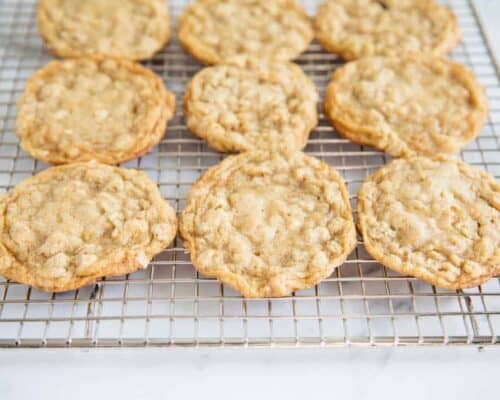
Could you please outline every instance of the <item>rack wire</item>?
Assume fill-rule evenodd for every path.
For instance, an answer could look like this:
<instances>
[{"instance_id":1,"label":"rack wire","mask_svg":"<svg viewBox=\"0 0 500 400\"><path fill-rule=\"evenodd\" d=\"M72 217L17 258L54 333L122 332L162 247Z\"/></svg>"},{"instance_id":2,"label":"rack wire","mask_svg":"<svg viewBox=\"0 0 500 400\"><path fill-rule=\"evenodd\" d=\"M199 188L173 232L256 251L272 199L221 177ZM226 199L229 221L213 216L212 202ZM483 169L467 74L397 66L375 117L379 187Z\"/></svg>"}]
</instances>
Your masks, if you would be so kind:
<instances>
[{"instance_id":1,"label":"rack wire","mask_svg":"<svg viewBox=\"0 0 500 400\"><path fill-rule=\"evenodd\" d=\"M477 288L457 291L441 290L410 277L402 276L384 268L368 256L359 237L357 249L330 277L313 288L279 299L243 299L233 290L197 273L184 252L181 240L177 238L174 244L154 259L146 270L123 276L106 278L94 285L72 292L49 294L0 278L0 347L14 347L223 346L261 346L430 345L493 345L499 343L500 321L500 281L496 278ZM48 166L33 159L20 149L14 132L15 102L22 91L26 78L51 59L35 30L35 0L0 0L0 192L5 192L21 181ZM500 88L499 75L472 3L468 0L450 0L443 2L453 9L458 18L464 41L450 56L474 71L485 87L490 100L490 113L487 124L478 139L460 154L462 159L499 177L500 173ZM224 158L189 133L178 105L176 116L169 125L166 136L153 152L123 166L143 169L156 181L163 195L179 212L184 207L186 194L194 180L205 170ZM340 138L325 119L319 103L320 123L311 136L306 152L322 159L339 170L347 182L352 204L355 210L357 189L368 175L387 161L385 154ZM180 105L185 84L202 67L182 50L175 37L166 49L146 64L164 79L169 88L175 92ZM297 62L315 82L322 94L333 70L343 63L335 56L325 53L315 41ZM180 14L187 2L170 0L170 10L174 17ZM318 1L303 1L308 11L313 13Z\"/></svg>"}]
</instances>

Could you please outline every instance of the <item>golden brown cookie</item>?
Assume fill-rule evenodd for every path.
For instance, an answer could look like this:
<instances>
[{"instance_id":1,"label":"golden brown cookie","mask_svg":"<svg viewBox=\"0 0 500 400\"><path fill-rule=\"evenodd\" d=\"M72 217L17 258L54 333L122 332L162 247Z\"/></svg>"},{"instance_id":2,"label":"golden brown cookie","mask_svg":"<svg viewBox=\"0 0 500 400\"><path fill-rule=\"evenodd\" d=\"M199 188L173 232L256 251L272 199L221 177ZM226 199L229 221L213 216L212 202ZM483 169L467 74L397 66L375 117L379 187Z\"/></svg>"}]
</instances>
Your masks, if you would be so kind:
<instances>
[{"instance_id":1,"label":"golden brown cookie","mask_svg":"<svg viewBox=\"0 0 500 400\"><path fill-rule=\"evenodd\" d=\"M239 152L258 149L265 150L280 150L295 151L304 148L310 133L317 124L317 109L318 93L313 83L296 64L285 62L277 62L269 63L255 59L239 58L228 63L206 68L196 74L187 87L184 98L184 111L188 128L197 136L207 141L210 146L221 152Z\"/></svg>"},{"instance_id":2,"label":"golden brown cookie","mask_svg":"<svg viewBox=\"0 0 500 400\"><path fill-rule=\"evenodd\" d=\"M314 34L311 21L302 8L293 0L197 0L189 4L179 20L178 35L182 45L185 49L201 62L208 64L216 64L226 61L235 56L245 55L263 59L272 59L278 61L286 61L294 59L304 52L313 38Z\"/></svg>"},{"instance_id":3,"label":"golden brown cookie","mask_svg":"<svg viewBox=\"0 0 500 400\"><path fill-rule=\"evenodd\" d=\"M370 57L349 63L335 71L325 94L325 114L340 134L355 142L376 147L396 157L416 154L429 155L458 152L478 135L485 121L488 107L485 93L474 74L461 65L446 59L424 55L411 55L398 58Z\"/></svg>"},{"instance_id":4,"label":"golden brown cookie","mask_svg":"<svg viewBox=\"0 0 500 400\"><path fill-rule=\"evenodd\" d=\"M381 55L386 56L399 56L410 53L423 52L434 55L444 55L458 44L460 40L460 34L455 15L447 8L438 4L433 0L327 0L318 8L315 24L316 37L325 49L342 57L347 60L352 60L367 56Z\"/></svg>"},{"instance_id":5,"label":"golden brown cookie","mask_svg":"<svg viewBox=\"0 0 500 400\"><path fill-rule=\"evenodd\" d=\"M493 177L458 160L432 159L421 157L396 160L385 166L369 177L363 185L358 195L358 210L360 226L366 249L378 262L402 274L410 275L442 288L455 289L477 286L500 272L500 186Z\"/></svg>"},{"instance_id":6,"label":"golden brown cookie","mask_svg":"<svg viewBox=\"0 0 500 400\"><path fill-rule=\"evenodd\" d=\"M119 168L91 162L73 164L50 168L22 182L10 192L0 198L0 274L9 279L29 285L45 291L63 291L72 290L94 282L100 277L130 273L140 268L146 268L151 258L170 244L176 235L177 225L175 212L162 197L156 185L141 171Z\"/></svg>"},{"instance_id":7,"label":"golden brown cookie","mask_svg":"<svg viewBox=\"0 0 500 400\"><path fill-rule=\"evenodd\" d=\"M109 164L115 164L135 158L147 152L159 142L164 135L167 122L175 113L175 96L164 88L163 80L151 71L136 63L124 60L93 58L77 59L51 62L33 75L28 81L24 93L18 101L18 112L16 122L16 132L21 142L23 149L38 159L57 164L93 160Z\"/></svg>"},{"instance_id":8,"label":"golden brown cookie","mask_svg":"<svg viewBox=\"0 0 500 400\"><path fill-rule=\"evenodd\" d=\"M37 18L38 30L49 50L56 56L70 58L95 55L128 59L133 60L142 60L149 59L166 45L170 35L170 20L167 6L165 0L41 0L38 5Z\"/></svg>"},{"instance_id":9,"label":"golden brown cookie","mask_svg":"<svg viewBox=\"0 0 500 400\"><path fill-rule=\"evenodd\" d=\"M191 188L180 222L180 231L195 268L205 275L212 276L238 290L246 297L272 297L285 296L296 290L312 287L329 276L336 267L343 263L356 244L356 236L350 204L344 181L335 170L319 160L305 155L301 152L286 156L277 153L247 152L226 159L206 172Z\"/></svg>"}]
</instances>

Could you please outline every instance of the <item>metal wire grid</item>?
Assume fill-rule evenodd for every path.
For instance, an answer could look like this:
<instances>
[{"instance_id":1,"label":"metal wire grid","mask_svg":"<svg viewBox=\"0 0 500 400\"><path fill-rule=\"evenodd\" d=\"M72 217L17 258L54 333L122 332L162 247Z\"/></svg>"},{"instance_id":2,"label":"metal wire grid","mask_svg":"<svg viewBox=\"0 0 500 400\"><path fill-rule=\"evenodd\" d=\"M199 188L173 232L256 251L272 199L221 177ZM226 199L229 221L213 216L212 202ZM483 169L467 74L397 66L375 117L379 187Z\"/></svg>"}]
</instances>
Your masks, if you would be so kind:
<instances>
[{"instance_id":1,"label":"metal wire grid","mask_svg":"<svg viewBox=\"0 0 500 400\"><path fill-rule=\"evenodd\" d=\"M461 291L448 291L435 288L410 277L404 277L385 269L368 256L360 239L354 253L332 276L312 289L297 292L286 298L263 300L245 300L231 289L196 273L178 237L174 245L155 258L147 269L129 275L104 279L96 285L72 292L48 294L0 278L0 347L69 347L210 345L225 346L291 346L445 344L497 344L500 327L500 284L497 278L480 287ZM26 78L51 59L36 33L33 0L2 0L0 6L0 191L5 192L22 180L47 166L34 160L20 149L14 133L15 101L22 91ZM460 155L464 160L500 177L500 86L499 77L471 2L466 0L450 0L445 3L456 12L464 38L462 45L453 52L451 57L465 64L477 74L488 93L491 112L481 136ZM170 123L166 137L152 153L124 165L144 169L157 183L162 193L179 212L184 207L186 194L191 184L205 170L223 158L187 132L179 105L176 117ZM321 115L320 124L311 136L306 152L322 159L339 170L346 180L354 209L356 204L356 193L365 177L387 161L386 156L370 148L354 144L338 136ZM185 84L201 66L183 52L175 38L167 48L146 65L159 74L176 94L180 105ZM332 71L342 63L334 56L323 52L316 42L297 61L323 92ZM173 16L178 16L188 1L169 1ZM317 1L303 1L309 12L314 12Z\"/></svg>"}]
</instances>

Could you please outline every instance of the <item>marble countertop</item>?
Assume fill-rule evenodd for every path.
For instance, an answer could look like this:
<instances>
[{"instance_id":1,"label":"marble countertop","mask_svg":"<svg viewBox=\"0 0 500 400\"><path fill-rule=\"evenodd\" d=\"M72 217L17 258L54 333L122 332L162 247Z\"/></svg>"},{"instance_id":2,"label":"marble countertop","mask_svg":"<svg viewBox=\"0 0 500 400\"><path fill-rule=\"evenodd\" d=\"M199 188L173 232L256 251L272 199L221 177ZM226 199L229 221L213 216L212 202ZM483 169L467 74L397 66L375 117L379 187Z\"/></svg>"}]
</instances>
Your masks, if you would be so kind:
<instances>
[{"instance_id":1,"label":"marble countertop","mask_svg":"<svg viewBox=\"0 0 500 400\"><path fill-rule=\"evenodd\" d=\"M338 398L344 400L385 399L421 400L426 399L490 399L499 397L497 382L500 371L500 348L418 348L370 348L288 349L134 349L130 350L110 349L64 351L44 350L25 350L7 351L0 354L0 399L69 399L73 400L104 399L136 400L171 399L284 399L290 400L311 398L324 399Z\"/></svg>"}]
</instances>

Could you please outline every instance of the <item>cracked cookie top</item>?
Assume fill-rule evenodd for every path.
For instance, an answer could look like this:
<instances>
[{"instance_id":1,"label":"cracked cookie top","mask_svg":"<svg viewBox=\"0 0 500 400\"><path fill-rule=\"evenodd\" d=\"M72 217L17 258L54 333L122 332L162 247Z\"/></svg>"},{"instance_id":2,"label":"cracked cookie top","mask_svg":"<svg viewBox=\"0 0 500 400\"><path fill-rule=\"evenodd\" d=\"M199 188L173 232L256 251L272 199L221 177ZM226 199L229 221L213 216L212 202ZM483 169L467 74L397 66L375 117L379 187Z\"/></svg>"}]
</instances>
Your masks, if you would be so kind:
<instances>
[{"instance_id":1,"label":"cracked cookie top","mask_svg":"<svg viewBox=\"0 0 500 400\"><path fill-rule=\"evenodd\" d=\"M18 102L18 112L16 122L16 132L24 149L38 159L56 164L94 160L109 164L115 164L135 158L147 152L160 141L164 134L167 122L175 113L175 96L164 88L163 80L151 71L136 63L124 60L93 58L81 58L77 59L51 62L33 75L27 82L25 90Z\"/></svg>"},{"instance_id":2,"label":"cracked cookie top","mask_svg":"<svg viewBox=\"0 0 500 400\"><path fill-rule=\"evenodd\" d=\"M437 55L443 55L457 45L460 39L460 34L457 22L453 13L447 8L438 4L433 0L327 0L318 8L315 24L316 37L325 49L342 57L347 60L354 60L362 57L378 55L391 56L398 56L410 53L421 52Z\"/></svg>"},{"instance_id":3,"label":"cracked cookie top","mask_svg":"<svg viewBox=\"0 0 500 400\"><path fill-rule=\"evenodd\" d=\"M214 148L223 152L239 152L258 149L265 150L300 150L305 146L311 130L316 126L318 93L314 85L296 64L285 62L268 62L242 57L227 63L203 69L189 83L184 98L184 111L189 129L198 136L206 140Z\"/></svg>"},{"instance_id":4,"label":"cracked cookie top","mask_svg":"<svg viewBox=\"0 0 500 400\"><path fill-rule=\"evenodd\" d=\"M415 158L396 160L383 167L367 179L360 190L358 198L358 214L365 247L372 256L384 265L398 272L416 277L443 288L456 289L477 286L500 272L500 185L489 175L458 160Z\"/></svg>"},{"instance_id":5,"label":"cracked cookie top","mask_svg":"<svg viewBox=\"0 0 500 400\"><path fill-rule=\"evenodd\" d=\"M246 297L266 297L285 296L296 290L311 287L328 277L336 267L343 262L356 245L355 226L344 181L334 169L319 160L298 152L292 155L284 156L277 153L247 152L226 159L221 163L207 171L193 186L188 196L187 205L181 215L180 230L186 248L190 253L193 264L201 273L215 277L238 290Z\"/></svg>"},{"instance_id":6,"label":"cracked cookie top","mask_svg":"<svg viewBox=\"0 0 500 400\"><path fill-rule=\"evenodd\" d=\"M151 258L169 245L176 235L177 225L175 212L161 196L155 184L142 172L90 162L72 164L50 168L22 182L11 191L0 198L0 273L10 279L48 291L60 291L71 290L93 282L99 277L128 273L147 266Z\"/></svg>"},{"instance_id":7,"label":"cracked cookie top","mask_svg":"<svg viewBox=\"0 0 500 400\"><path fill-rule=\"evenodd\" d=\"M207 64L217 64L239 55L253 56L262 59L271 59L279 61L286 61L294 59L307 48L314 35L310 19L299 5L293 0L196 0L189 5L179 19L178 36L184 48L200 61Z\"/></svg>"},{"instance_id":8,"label":"cracked cookie top","mask_svg":"<svg viewBox=\"0 0 500 400\"><path fill-rule=\"evenodd\" d=\"M460 64L438 57L433 57L421 54L401 57L369 57L349 63L335 71L325 93L325 114L341 134L356 142L373 146L397 157L420 154L429 155L458 152L477 136L485 121L488 107L485 93L474 74Z\"/></svg>"},{"instance_id":9,"label":"cracked cookie top","mask_svg":"<svg viewBox=\"0 0 500 400\"><path fill-rule=\"evenodd\" d=\"M37 15L38 30L49 50L57 56L68 58L94 55L137 60L148 59L165 46L170 36L170 20L167 6L165 0L40 0Z\"/></svg>"}]
</instances>

